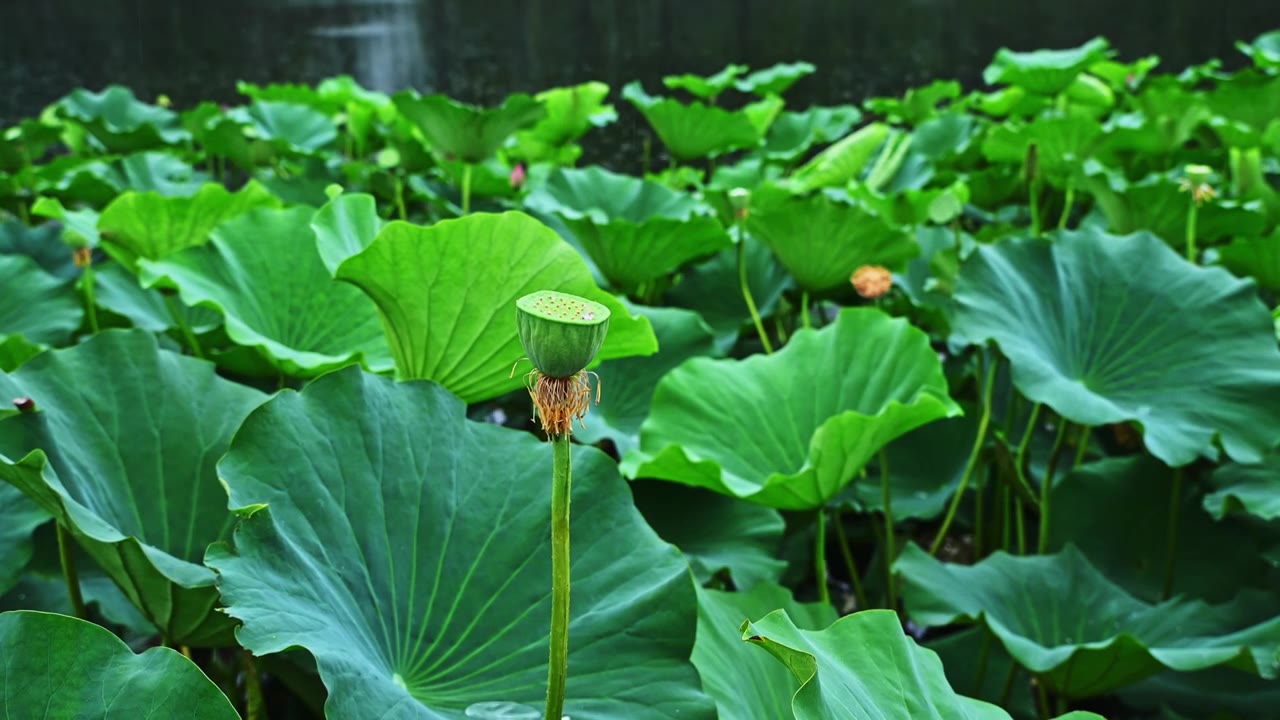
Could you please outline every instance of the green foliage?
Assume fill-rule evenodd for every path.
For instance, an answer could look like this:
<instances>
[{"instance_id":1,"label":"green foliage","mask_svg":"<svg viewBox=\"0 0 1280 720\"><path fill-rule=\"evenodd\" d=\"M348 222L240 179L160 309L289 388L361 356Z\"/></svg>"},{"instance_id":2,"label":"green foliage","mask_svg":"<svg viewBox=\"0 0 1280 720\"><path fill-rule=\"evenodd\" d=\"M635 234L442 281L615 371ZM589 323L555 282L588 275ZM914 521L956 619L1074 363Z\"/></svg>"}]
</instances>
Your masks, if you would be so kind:
<instances>
[{"instance_id":1,"label":"green foliage","mask_svg":"<svg viewBox=\"0 0 1280 720\"><path fill-rule=\"evenodd\" d=\"M1239 44L1241 71L1214 60L1177 72L1157 72L1158 57L1123 58L1101 37L1069 50L998 51L979 90L945 78L853 105L790 107L781 96L816 69L806 62L665 77L666 97L649 96L637 80L619 93L645 123L617 125L610 86L595 81L512 96L485 108L434 95L373 93L345 75L311 85L239 83L239 103L148 104L123 87L73 91L39 116L0 130L0 612L0 709L15 717L539 719L568 635L567 714L575 720L913 718L1193 718L1241 720L1275 715L1280 654L1280 34ZM526 371L516 301L547 290L578 296L609 316L607 334L570 397ZM583 414L569 437L543 443L528 390ZM591 152L605 144L643 153L643 172L626 172Z\"/></svg>"}]
</instances>

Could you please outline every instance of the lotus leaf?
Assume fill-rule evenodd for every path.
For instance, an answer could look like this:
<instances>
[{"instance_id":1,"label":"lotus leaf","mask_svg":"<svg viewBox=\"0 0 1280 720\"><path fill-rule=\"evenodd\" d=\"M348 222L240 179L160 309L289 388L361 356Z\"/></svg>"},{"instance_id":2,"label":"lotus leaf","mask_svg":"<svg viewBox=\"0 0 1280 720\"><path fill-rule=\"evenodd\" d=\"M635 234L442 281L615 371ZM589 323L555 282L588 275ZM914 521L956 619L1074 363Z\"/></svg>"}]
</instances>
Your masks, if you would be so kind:
<instances>
[{"instance_id":1,"label":"lotus leaf","mask_svg":"<svg viewBox=\"0 0 1280 720\"><path fill-rule=\"evenodd\" d=\"M1212 483L1216 489L1203 498L1203 507L1218 521L1231 514L1244 513L1268 521L1280 518L1280 454L1273 454L1260 463L1247 465L1231 464L1220 467L1213 474Z\"/></svg>"},{"instance_id":2,"label":"lotus leaf","mask_svg":"<svg viewBox=\"0 0 1280 720\"><path fill-rule=\"evenodd\" d=\"M1230 458L1255 463L1278 441L1272 429L1280 422L1280 358L1269 313L1258 300L1251 282L1238 280L1220 268L1200 268L1188 263L1148 232L1119 237L1093 230L1061 233L1055 240L1013 240L978 248L965 262L956 285L953 329L974 343L994 339L1012 363L1014 382L1026 398L1047 404L1069 420L1089 426L1138 420L1147 449L1170 466L1185 465L1199 456L1217 458L1219 441Z\"/></svg>"},{"instance_id":3,"label":"lotus leaf","mask_svg":"<svg viewBox=\"0 0 1280 720\"><path fill-rule=\"evenodd\" d=\"M859 177L877 150L885 146L891 132L888 126L881 123L871 123L837 142L824 150L798 169L792 179L792 185L798 193L825 187L842 186Z\"/></svg>"},{"instance_id":4,"label":"lotus leaf","mask_svg":"<svg viewBox=\"0 0 1280 720\"><path fill-rule=\"evenodd\" d=\"M431 148L445 155L455 157L467 163L478 163L492 156L508 137L519 130L533 126L547 115L547 110L541 101L524 94L517 94L507 97L503 104L495 108L484 108L460 103L440 94L422 96L410 91L395 94L392 99L396 107L423 135Z\"/></svg>"},{"instance_id":5,"label":"lotus leaf","mask_svg":"<svg viewBox=\"0 0 1280 720\"><path fill-rule=\"evenodd\" d=\"M894 611L872 610L845 616L824 630L808 630L798 627L785 610L775 610L756 622L747 621L742 624L742 639L762 647L790 671L800 686L790 704L796 720L825 720L836 717L874 717L911 719L940 718L951 720L1008 720L1009 715L999 707L957 694L948 683L940 661L933 651L920 647L905 635Z\"/></svg>"},{"instance_id":6,"label":"lotus leaf","mask_svg":"<svg viewBox=\"0 0 1280 720\"><path fill-rule=\"evenodd\" d=\"M107 720L129 720L146 717L181 717L193 720L236 720L239 715L223 693L195 664L170 648L152 648L138 655L105 628L71 617L41 612L19 611L0 614L0 652L5 658L0 683L7 691L0 695L0 711L8 718L71 718L92 717Z\"/></svg>"},{"instance_id":7,"label":"lotus leaf","mask_svg":"<svg viewBox=\"0 0 1280 720\"><path fill-rule=\"evenodd\" d=\"M221 185L212 183L204 185L191 197L167 197L155 192L131 192L123 194L106 207L98 221L98 229L105 237L104 248L123 264L135 269L139 259L157 260L182 250L205 244L216 227L255 208L279 206L279 201L257 182L251 182L238 192L230 192Z\"/></svg>"},{"instance_id":8,"label":"lotus leaf","mask_svg":"<svg viewBox=\"0 0 1280 720\"><path fill-rule=\"evenodd\" d=\"M0 295L0 340L9 335L20 335L31 343L59 345L66 343L81 323L83 312L79 299L72 285L45 272L30 258L20 255L0 255L0 287L5 289ZM31 312L32 308L39 308L39 312Z\"/></svg>"},{"instance_id":9,"label":"lotus leaf","mask_svg":"<svg viewBox=\"0 0 1280 720\"><path fill-rule=\"evenodd\" d=\"M783 94L795 83L801 79L816 72L816 68L813 64L805 62L794 62L790 63L779 63L772 66L755 71L734 82L734 87L740 91L754 94L764 97Z\"/></svg>"},{"instance_id":10,"label":"lotus leaf","mask_svg":"<svg viewBox=\"0 0 1280 720\"><path fill-rule=\"evenodd\" d=\"M1019 663L1035 674L1048 689L1074 699L1106 694L1168 669L1185 672L1224 665L1272 679L1280 672L1275 653L1280 649L1280 618L1243 603L1217 607L1181 598L1154 605L1141 602L1110 582L1071 545L1055 555L1017 557L998 552L969 567L942 564L916 545L908 545L894 567L902 579L903 597L911 619L929 627L967 621L983 623Z\"/></svg>"},{"instance_id":11,"label":"lotus leaf","mask_svg":"<svg viewBox=\"0 0 1280 720\"><path fill-rule=\"evenodd\" d=\"M929 348L927 336L901 319L892 319L875 309L844 309L828 328L797 332L783 349L771 355L731 361L695 357L666 375L658 385L650 414L642 427L640 449L624 457L622 466L629 477L650 477L699 486L781 509L814 509L836 496L874 454L891 440L928 422L961 413L949 396L936 354Z\"/></svg>"},{"instance_id":12,"label":"lotus leaf","mask_svg":"<svg viewBox=\"0 0 1280 720\"><path fill-rule=\"evenodd\" d=\"M750 233L770 248L803 288L812 292L825 292L848 286L852 273L862 265L880 265L895 269L903 268L907 260L917 255L919 250L912 233L889 224L863 202L833 192L797 195L778 185L765 185L752 192L747 225Z\"/></svg>"},{"instance_id":13,"label":"lotus leaf","mask_svg":"<svg viewBox=\"0 0 1280 720\"><path fill-rule=\"evenodd\" d=\"M352 362L363 362L373 370L391 369L390 355L373 304L356 289L334 280L321 257L311 225L315 213L306 207L281 210L262 207L218 225L207 245L187 249L159 260L141 260L140 276L145 286L174 288L186 305L208 307L223 315L228 337L239 345L254 348L283 373L311 377Z\"/></svg>"},{"instance_id":14,"label":"lotus leaf","mask_svg":"<svg viewBox=\"0 0 1280 720\"><path fill-rule=\"evenodd\" d=\"M622 97L632 103L644 116L675 159L685 161L735 150L755 147L759 145L783 105L781 99L774 97L766 98L735 111L731 111L697 102L685 104L673 99L649 96L637 81L623 87Z\"/></svg>"},{"instance_id":15,"label":"lotus leaf","mask_svg":"<svg viewBox=\"0 0 1280 720\"><path fill-rule=\"evenodd\" d=\"M265 398L260 392L217 377L211 364L158 349L154 337L143 331L104 331L74 348L46 353L30 361L6 380L35 402L40 411L0 420L0 478L20 488L61 523L170 642L191 645L224 644L231 641L231 620L217 612L213 573L200 563L207 545L230 534L233 517L223 509L226 497L213 468L242 419Z\"/></svg>"},{"instance_id":16,"label":"lotus leaf","mask_svg":"<svg viewBox=\"0 0 1280 720\"><path fill-rule=\"evenodd\" d=\"M513 154L528 162L548 161L570 163L576 159L581 150L573 144L589 130L615 121L618 117L613 107L604 102L610 90L609 86L600 82L589 82L573 86L550 89L536 94L535 99L543 103L548 114L528 129L519 131L515 134L516 146Z\"/></svg>"},{"instance_id":17,"label":"lotus leaf","mask_svg":"<svg viewBox=\"0 0 1280 720\"><path fill-rule=\"evenodd\" d=\"M228 117L252 129L256 137L270 142L284 150L304 154L315 153L333 144L338 136L337 126L331 117L305 105L289 102L257 100L247 108L238 108L228 112Z\"/></svg>"},{"instance_id":18,"label":"lotus leaf","mask_svg":"<svg viewBox=\"0 0 1280 720\"><path fill-rule=\"evenodd\" d=\"M714 101L716 97L735 84L736 79L749 71L748 66L736 64L729 64L719 72L708 76L701 76L693 74L686 74L667 76L662 79L666 88L683 90L701 99Z\"/></svg>"},{"instance_id":19,"label":"lotus leaf","mask_svg":"<svg viewBox=\"0 0 1280 720\"><path fill-rule=\"evenodd\" d=\"M58 102L58 112L64 117L80 123L100 143L110 152L127 152L180 143L191 137L180 125L174 112L161 107L140 102L130 90L118 85L109 85L100 94L84 89L77 89Z\"/></svg>"},{"instance_id":20,"label":"lotus leaf","mask_svg":"<svg viewBox=\"0 0 1280 720\"><path fill-rule=\"evenodd\" d=\"M1084 184L1094 196L1108 223L1111 233L1126 234L1145 229L1163 239L1172 246L1180 249L1185 246L1187 208L1191 201L1188 193L1182 190L1180 181L1170 177L1154 176L1131 185L1113 174L1093 172ZM1205 204L1199 209L1196 229L1198 246L1207 246L1225 238L1261 235L1268 224L1261 201L1218 200Z\"/></svg>"},{"instance_id":21,"label":"lotus leaf","mask_svg":"<svg viewBox=\"0 0 1280 720\"><path fill-rule=\"evenodd\" d=\"M1280 67L1280 31L1272 31L1259 35L1251 44L1240 41L1236 43L1236 48L1250 57L1256 65L1260 67L1275 68Z\"/></svg>"},{"instance_id":22,"label":"lotus leaf","mask_svg":"<svg viewBox=\"0 0 1280 720\"><path fill-rule=\"evenodd\" d=\"M811 107L802 112L781 111L770 128L761 151L767 159L792 162L810 150L815 144L833 142L843 137L862 117L856 107L847 106Z\"/></svg>"},{"instance_id":23,"label":"lotus leaf","mask_svg":"<svg viewBox=\"0 0 1280 720\"><path fill-rule=\"evenodd\" d=\"M990 65L984 70L983 78L986 83L1014 85L1034 93L1044 95L1054 95L1067 89L1080 73L1096 63L1106 60L1112 53L1109 44L1104 38L1096 37L1076 48L1065 50L1039 50L1031 52L1016 52L1006 48L1001 48Z\"/></svg>"},{"instance_id":24,"label":"lotus leaf","mask_svg":"<svg viewBox=\"0 0 1280 720\"><path fill-rule=\"evenodd\" d=\"M343 261L365 249L375 238L384 224L377 213L376 202L374 196L362 194L344 194L334 198L314 215L311 226L316 236L318 249L325 265L332 275Z\"/></svg>"},{"instance_id":25,"label":"lotus leaf","mask_svg":"<svg viewBox=\"0 0 1280 720\"><path fill-rule=\"evenodd\" d=\"M329 718L464 718L468 706L488 702L540 703L545 691L550 575L550 488L543 471L551 463L551 448L530 435L465 420L463 403L431 382L399 383L347 368L314 381L300 393L281 393L246 420L218 471L230 490L230 503L242 517L233 545L212 548L207 560L216 569L229 614L243 621L238 640L259 655L300 645L314 654L329 692L325 710ZM715 717L689 662L695 617L694 591L679 553L656 537L634 509L629 492L603 453L577 448L574 461L575 556L567 714L577 719Z\"/></svg>"},{"instance_id":26,"label":"lotus leaf","mask_svg":"<svg viewBox=\"0 0 1280 720\"><path fill-rule=\"evenodd\" d=\"M778 611L799 628L808 631L820 631L837 621L837 615L831 605L795 602L787 588L765 583L749 591L732 593L699 588L697 637L691 658L702 677L707 692L715 700L721 717L739 720L775 720L792 717L792 700L804 679L798 679L776 660L743 642L741 628L744 622Z\"/></svg>"},{"instance_id":27,"label":"lotus leaf","mask_svg":"<svg viewBox=\"0 0 1280 720\"><path fill-rule=\"evenodd\" d=\"M377 304L400 379L432 379L469 403L491 398L521 387L523 379L510 377L512 365L524 355L515 332L515 299L536 290L553 290L578 295L605 305L612 311L608 336L598 355L598 360L654 353L658 349L648 320L631 316L614 297L596 287L582 258L550 229L521 212L495 214L477 213L424 228L397 221L386 226L368 248L339 265L336 276L361 288Z\"/></svg>"},{"instance_id":28,"label":"lotus leaf","mask_svg":"<svg viewBox=\"0 0 1280 720\"><path fill-rule=\"evenodd\" d=\"M24 255L29 257L39 265L45 272L64 280L71 280L81 273L75 265L73 254L61 238L61 229L57 223L47 223L30 228L17 220L0 224L0 255Z\"/></svg>"},{"instance_id":29,"label":"lotus leaf","mask_svg":"<svg viewBox=\"0 0 1280 720\"><path fill-rule=\"evenodd\" d=\"M669 293L669 300L676 305L696 310L716 334L718 350L726 353L737 339L740 328L748 321L749 314L740 286L738 249L722 251L710 260L685 270L681 275L680 281ZM778 304L783 292L790 286L791 280L785 268L775 261L771 251L762 243L744 232L739 239L748 282L759 311L764 317L768 317Z\"/></svg>"}]
</instances>

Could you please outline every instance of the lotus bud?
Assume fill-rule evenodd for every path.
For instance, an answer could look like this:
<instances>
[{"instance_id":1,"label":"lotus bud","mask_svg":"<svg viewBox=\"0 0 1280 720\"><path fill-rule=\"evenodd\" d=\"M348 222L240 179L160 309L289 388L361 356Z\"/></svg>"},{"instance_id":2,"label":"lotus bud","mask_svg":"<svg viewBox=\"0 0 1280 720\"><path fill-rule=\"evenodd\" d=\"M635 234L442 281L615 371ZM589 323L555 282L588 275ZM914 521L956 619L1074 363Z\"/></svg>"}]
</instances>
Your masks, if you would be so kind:
<instances>
[{"instance_id":1,"label":"lotus bud","mask_svg":"<svg viewBox=\"0 0 1280 720\"><path fill-rule=\"evenodd\" d=\"M523 163L517 163L511 170L509 179L512 187L519 190L525 183L527 178L527 174Z\"/></svg>"},{"instance_id":2,"label":"lotus bud","mask_svg":"<svg viewBox=\"0 0 1280 720\"><path fill-rule=\"evenodd\" d=\"M741 219L747 217L750 198L750 192L747 188L737 187L731 190L728 194L729 200L737 218Z\"/></svg>"},{"instance_id":3,"label":"lotus bud","mask_svg":"<svg viewBox=\"0 0 1280 720\"><path fill-rule=\"evenodd\" d=\"M869 299L876 299L886 294L892 288L892 273L887 269L881 266L865 265L856 269L851 278L851 282L857 292L861 297Z\"/></svg>"}]
</instances>

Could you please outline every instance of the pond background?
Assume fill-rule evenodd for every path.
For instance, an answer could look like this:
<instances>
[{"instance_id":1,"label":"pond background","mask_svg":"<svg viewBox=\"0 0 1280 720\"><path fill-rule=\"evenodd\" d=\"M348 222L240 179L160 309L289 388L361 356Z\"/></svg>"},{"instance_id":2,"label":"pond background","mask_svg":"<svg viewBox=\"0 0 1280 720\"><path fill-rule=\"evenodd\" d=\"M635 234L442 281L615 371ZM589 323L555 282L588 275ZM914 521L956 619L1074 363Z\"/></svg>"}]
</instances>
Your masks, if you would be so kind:
<instances>
[{"instance_id":1,"label":"pond background","mask_svg":"<svg viewBox=\"0 0 1280 720\"><path fill-rule=\"evenodd\" d=\"M970 87L980 86L982 70L1001 45L1019 50L1070 47L1101 33L1128 59L1158 53L1167 72L1218 56L1234 67L1244 63L1233 43L1280 27L1280 0L851 0L216 0L0 0L0 127L35 113L77 86L97 90L109 83L126 84L147 101L164 92L181 108L209 99L239 103L235 82L312 82L337 74L351 74L365 87L390 92L409 87L425 92L440 91L467 102L494 103L510 93L601 79L617 90L635 78L657 93L663 75L680 72L712 73L732 61L760 67L782 61L809 60L819 69L788 92L788 105L856 103L869 96L891 94L941 78L956 78ZM635 150L640 121L626 111L602 153L624 158ZM608 162L598 151L586 159Z\"/></svg>"}]
</instances>

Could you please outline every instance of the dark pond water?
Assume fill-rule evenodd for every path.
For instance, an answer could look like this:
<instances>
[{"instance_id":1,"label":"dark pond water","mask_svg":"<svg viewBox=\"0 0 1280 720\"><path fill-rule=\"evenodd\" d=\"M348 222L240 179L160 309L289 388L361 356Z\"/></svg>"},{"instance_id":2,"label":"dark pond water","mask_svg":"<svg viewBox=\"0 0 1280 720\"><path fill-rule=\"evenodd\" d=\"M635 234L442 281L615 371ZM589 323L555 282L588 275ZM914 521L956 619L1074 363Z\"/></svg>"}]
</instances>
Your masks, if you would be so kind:
<instances>
[{"instance_id":1,"label":"dark pond water","mask_svg":"<svg viewBox=\"0 0 1280 720\"><path fill-rule=\"evenodd\" d=\"M311 81L347 72L369 87L389 91L407 87L444 92L472 102L492 102L509 93L599 78L618 88L631 79L642 79L653 91L664 73L714 71L731 61L761 66L780 61L808 60L820 71L797 85L788 97L793 105L857 101L873 94L892 93L942 76L978 84L982 68L1001 44L1020 49L1071 46L1102 33L1128 58L1156 52L1172 70L1215 56L1237 63L1233 42L1280 26L1280 0L715 0L0 0L0 124L28 115L79 85L97 89L111 81L130 85L145 99L164 92L183 107L202 99L235 99L235 81Z\"/></svg>"}]
</instances>

